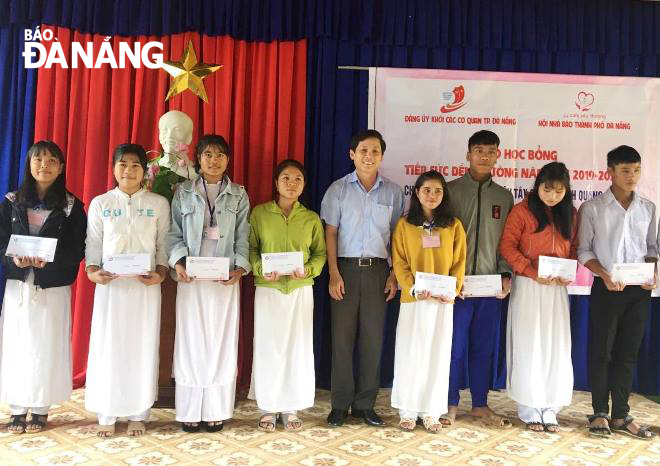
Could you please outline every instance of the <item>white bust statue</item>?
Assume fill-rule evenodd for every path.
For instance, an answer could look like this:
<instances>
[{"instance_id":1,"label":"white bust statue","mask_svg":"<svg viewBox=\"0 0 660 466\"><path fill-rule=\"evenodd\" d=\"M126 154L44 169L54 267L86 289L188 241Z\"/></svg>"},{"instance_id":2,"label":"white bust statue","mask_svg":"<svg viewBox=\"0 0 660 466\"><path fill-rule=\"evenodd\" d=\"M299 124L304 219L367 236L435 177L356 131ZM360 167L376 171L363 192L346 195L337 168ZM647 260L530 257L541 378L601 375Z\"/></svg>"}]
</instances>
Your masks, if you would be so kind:
<instances>
[{"instance_id":1,"label":"white bust statue","mask_svg":"<svg viewBox=\"0 0 660 466\"><path fill-rule=\"evenodd\" d=\"M164 113L159 120L158 126L159 130L159 140L163 149L164 155L160 162L160 165L166 167L185 178L191 179L195 179L197 176L192 163L187 154L187 148L190 144L192 140L193 122L191 118L183 112L174 110Z\"/></svg>"}]
</instances>

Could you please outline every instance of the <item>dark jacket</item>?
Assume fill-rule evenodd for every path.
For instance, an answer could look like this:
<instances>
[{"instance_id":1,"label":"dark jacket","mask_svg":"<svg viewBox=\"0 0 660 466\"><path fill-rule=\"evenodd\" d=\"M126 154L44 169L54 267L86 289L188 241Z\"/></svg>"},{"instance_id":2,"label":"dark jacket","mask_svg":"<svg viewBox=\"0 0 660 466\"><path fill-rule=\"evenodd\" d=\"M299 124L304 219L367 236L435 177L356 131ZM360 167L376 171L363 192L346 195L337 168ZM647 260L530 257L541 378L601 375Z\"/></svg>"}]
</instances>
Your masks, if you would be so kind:
<instances>
[{"instance_id":1,"label":"dark jacket","mask_svg":"<svg viewBox=\"0 0 660 466\"><path fill-rule=\"evenodd\" d=\"M54 261L46 264L42 269L34 268L34 284L42 288L60 287L72 284L76 278L80 262L84 258L87 218L81 201L71 194L67 192L67 204L64 209L58 208L52 211L45 221L37 236L43 237L58 238ZM0 255L6 279L25 281L28 275L29 268L20 268L15 265L12 258L5 255L11 234L29 235L27 209L23 206L16 205L16 194L10 191L0 205Z\"/></svg>"}]
</instances>

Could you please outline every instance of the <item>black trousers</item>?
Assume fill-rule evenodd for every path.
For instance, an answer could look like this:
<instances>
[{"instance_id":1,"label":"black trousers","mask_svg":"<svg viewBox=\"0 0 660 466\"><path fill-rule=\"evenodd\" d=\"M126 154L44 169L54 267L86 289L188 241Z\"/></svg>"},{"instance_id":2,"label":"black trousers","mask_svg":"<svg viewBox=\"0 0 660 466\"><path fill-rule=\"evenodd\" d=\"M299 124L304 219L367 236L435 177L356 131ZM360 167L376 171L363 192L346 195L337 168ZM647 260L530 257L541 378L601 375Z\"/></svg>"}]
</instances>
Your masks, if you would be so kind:
<instances>
[{"instance_id":1,"label":"black trousers","mask_svg":"<svg viewBox=\"0 0 660 466\"><path fill-rule=\"evenodd\" d=\"M650 308L650 292L638 286L626 286L622 292L612 292L607 289L602 279L596 277L593 284L591 294L590 319L589 372L594 413L609 413L609 399L610 393L612 398L612 419L624 419L629 412L628 401L632 386L633 372L636 365L638 354Z\"/></svg>"},{"instance_id":2,"label":"black trousers","mask_svg":"<svg viewBox=\"0 0 660 466\"><path fill-rule=\"evenodd\" d=\"M384 289L389 272L389 265L384 261L377 262L370 266L363 266L338 258L338 268L344 282L345 294L341 301L331 300L332 354L331 400L332 408L346 410L350 407L363 410L373 408L380 385L380 366L386 306ZM358 365L356 377L354 377L353 356L357 336L358 348Z\"/></svg>"}]
</instances>

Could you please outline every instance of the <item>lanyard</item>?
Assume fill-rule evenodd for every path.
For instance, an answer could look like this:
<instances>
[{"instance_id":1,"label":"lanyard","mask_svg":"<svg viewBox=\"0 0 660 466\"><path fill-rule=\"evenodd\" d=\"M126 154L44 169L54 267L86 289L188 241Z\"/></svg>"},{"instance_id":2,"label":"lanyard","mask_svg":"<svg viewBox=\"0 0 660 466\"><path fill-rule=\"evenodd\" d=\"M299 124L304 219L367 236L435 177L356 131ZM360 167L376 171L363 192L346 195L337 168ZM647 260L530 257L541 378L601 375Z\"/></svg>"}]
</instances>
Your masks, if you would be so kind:
<instances>
[{"instance_id":1,"label":"lanyard","mask_svg":"<svg viewBox=\"0 0 660 466\"><path fill-rule=\"evenodd\" d=\"M203 184L206 196L206 200L210 215L210 225L212 228L215 224L215 219L214 215L215 209L215 204L212 205L210 201L206 185L206 181L202 178Z\"/></svg>"}]
</instances>

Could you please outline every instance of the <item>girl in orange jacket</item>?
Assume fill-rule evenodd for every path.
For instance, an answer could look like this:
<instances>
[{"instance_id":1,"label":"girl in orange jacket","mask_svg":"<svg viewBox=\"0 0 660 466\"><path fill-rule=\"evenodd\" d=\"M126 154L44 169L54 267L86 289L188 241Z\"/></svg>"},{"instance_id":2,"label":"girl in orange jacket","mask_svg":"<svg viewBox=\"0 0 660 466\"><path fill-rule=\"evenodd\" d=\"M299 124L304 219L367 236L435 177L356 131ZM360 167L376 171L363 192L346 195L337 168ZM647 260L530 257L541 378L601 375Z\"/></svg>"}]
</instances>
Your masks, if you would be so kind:
<instances>
[{"instance_id":1,"label":"girl in orange jacket","mask_svg":"<svg viewBox=\"0 0 660 466\"><path fill-rule=\"evenodd\" d=\"M572 203L569 172L563 163L553 162L544 166L539 172L532 190L526 198L512 209L507 219L499 247L501 255L511 266L515 274L509 304L507 328L507 390L510 397L518 403L518 416L533 431L559 432L556 415L563 406L570 405L573 387L569 303L567 289L568 282L558 277L542 278L538 276L539 255L575 259L577 243L577 215Z\"/></svg>"}]
</instances>

